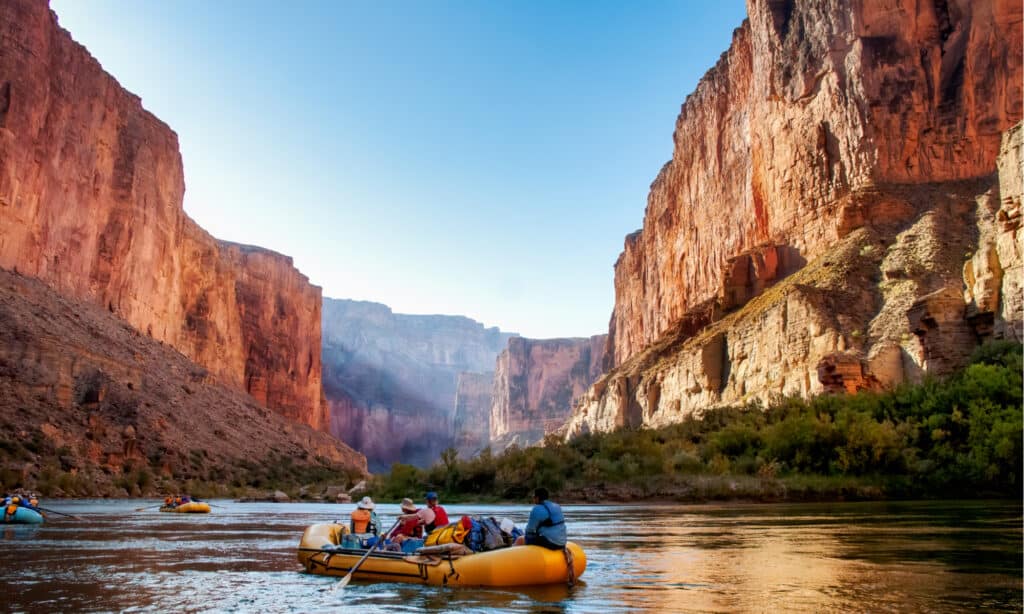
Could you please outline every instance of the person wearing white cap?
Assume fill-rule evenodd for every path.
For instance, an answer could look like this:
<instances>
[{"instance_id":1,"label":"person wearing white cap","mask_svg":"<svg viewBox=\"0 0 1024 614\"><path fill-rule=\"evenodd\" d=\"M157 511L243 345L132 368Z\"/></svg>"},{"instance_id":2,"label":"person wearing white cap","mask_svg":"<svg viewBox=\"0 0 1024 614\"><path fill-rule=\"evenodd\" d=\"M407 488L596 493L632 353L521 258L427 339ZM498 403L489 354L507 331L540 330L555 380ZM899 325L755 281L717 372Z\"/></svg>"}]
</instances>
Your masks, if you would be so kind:
<instances>
[{"instance_id":1,"label":"person wearing white cap","mask_svg":"<svg viewBox=\"0 0 1024 614\"><path fill-rule=\"evenodd\" d=\"M352 533L359 534L371 533L377 535L379 531L379 522L374 511L375 505L370 496L365 496L358 502L357 507L351 514L350 529Z\"/></svg>"}]
</instances>

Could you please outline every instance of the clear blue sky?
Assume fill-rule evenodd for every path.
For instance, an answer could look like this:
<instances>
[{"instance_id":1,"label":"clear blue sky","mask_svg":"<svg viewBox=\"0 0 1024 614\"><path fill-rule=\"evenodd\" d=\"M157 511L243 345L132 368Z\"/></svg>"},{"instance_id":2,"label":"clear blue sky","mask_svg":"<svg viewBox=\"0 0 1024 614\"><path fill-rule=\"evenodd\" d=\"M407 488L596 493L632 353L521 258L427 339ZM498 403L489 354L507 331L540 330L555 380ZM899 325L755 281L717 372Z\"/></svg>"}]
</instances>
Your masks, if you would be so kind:
<instances>
[{"instance_id":1,"label":"clear blue sky","mask_svg":"<svg viewBox=\"0 0 1024 614\"><path fill-rule=\"evenodd\" d=\"M672 132L682 101L730 44L732 32L746 16L743 1L504 2L479 0L452 2L281 2L52 0L61 24L151 111L178 132L184 161L187 213L218 238L263 246L293 256L297 267L330 297L375 300L401 313L459 314L532 337L583 336L605 332L614 301L613 266L627 234L640 227L650 183L672 153Z\"/></svg>"}]
</instances>

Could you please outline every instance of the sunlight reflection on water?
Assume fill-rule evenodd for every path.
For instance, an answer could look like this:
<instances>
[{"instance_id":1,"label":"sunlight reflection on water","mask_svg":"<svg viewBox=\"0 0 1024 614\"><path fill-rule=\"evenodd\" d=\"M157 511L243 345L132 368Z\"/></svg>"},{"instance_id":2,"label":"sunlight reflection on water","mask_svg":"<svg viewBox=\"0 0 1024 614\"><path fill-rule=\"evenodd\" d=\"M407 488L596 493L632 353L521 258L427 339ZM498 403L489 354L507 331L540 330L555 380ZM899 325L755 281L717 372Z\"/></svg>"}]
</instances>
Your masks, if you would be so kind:
<instances>
[{"instance_id":1,"label":"sunlight reflection on water","mask_svg":"<svg viewBox=\"0 0 1024 614\"><path fill-rule=\"evenodd\" d=\"M661 611L686 612L869 610L957 611L978 608L1000 611L1021 611L1022 535L1020 502L953 502L857 504L653 506L565 506L572 538L586 550L589 564L580 585L498 589L458 589L400 584L351 584L342 591L328 591L337 580L303 573L294 554L304 527L344 516L351 506L320 504L240 504L220 500L213 514L189 516L133 511L151 500L48 502L48 507L82 516L82 521L52 518L40 527L0 526L9 553L0 564L0 581L6 609L56 611L162 611L185 608L213 611L324 611L358 608L362 611L553 612ZM522 526L529 506L452 506L447 506L452 517L470 513L509 517ZM378 512L389 519L397 515L397 505L380 505Z\"/></svg>"}]
</instances>

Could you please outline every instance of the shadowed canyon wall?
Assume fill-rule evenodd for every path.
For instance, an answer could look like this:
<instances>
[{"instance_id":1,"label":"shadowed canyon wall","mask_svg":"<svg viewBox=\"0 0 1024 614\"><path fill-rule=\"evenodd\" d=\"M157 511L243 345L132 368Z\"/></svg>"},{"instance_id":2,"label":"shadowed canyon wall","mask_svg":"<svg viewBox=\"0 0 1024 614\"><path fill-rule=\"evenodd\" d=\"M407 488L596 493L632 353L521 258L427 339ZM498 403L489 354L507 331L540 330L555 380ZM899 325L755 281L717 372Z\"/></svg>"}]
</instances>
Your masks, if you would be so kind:
<instances>
[{"instance_id":1,"label":"shadowed canyon wall","mask_svg":"<svg viewBox=\"0 0 1024 614\"><path fill-rule=\"evenodd\" d=\"M0 228L0 266L42 279L62 293L99 304L160 341L167 342L212 371L230 385L246 389L275 409L322 429L326 418L319 402L319 290L291 266L291 259L265 250L217 242L182 212L184 185L176 134L142 108L140 100L120 87L85 50L60 28L44 2L17 0L0 6L0 89L4 94L0 127L0 206L5 222ZM277 310L261 314L268 299Z\"/></svg>"},{"instance_id":2,"label":"shadowed canyon wall","mask_svg":"<svg viewBox=\"0 0 1024 614\"><path fill-rule=\"evenodd\" d=\"M246 391L271 408L318 429L327 429L326 409L321 405L320 332L320 290L293 267L291 258L258 248L219 242L194 223L183 211L184 178L176 134L165 124L143 109L139 98L123 89L82 46L74 42L42 0L7 0L0 8L0 267L41 279L60 293L100 305L144 333L170 345L209 370L223 383Z\"/></svg>"},{"instance_id":3,"label":"shadowed canyon wall","mask_svg":"<svg viewBox=\"0 0 1024 614\"><path fill-rule=\"evenodd\" d=\"M453 445L461 458L471 458L490 444L490 415L494 383L494 372L476 373L464 372L459 375L456 392L453 425Z\"/></svg>"},{"instance_id":4,"label":"shadowed canyon wall","mask_svg":"<svg viewBox=\"0 0 1024 614\"><path fill-rule=\"evenodd\" d=\"M957 369L981 340L992 338L1021 339L1020 130L1022 111L1021 5L1003 0L934 2L811 2L751 0L747 20L734 34L732 45L684 104L675 127L675 152L651 186L642 230L628 236L615 270L616 301L610 331L616 368L592 386L569 422L568 433L670 423L709 406L796 394L872 389Z\"/></svg>"},{"instance_id":5,"label":"shadowed canyon wall","mask_svg":"<svg viewBox=\"0 0 1024 614\"><path fill-rule=\"evenodd\" d=\"M495 369L490 420L490 445L499 450L513 444L524 446L536 444L547 434L560 428L572 413L573 404L604 371L607 342L607 335L598 335L588 338L548 339L538 340L519 337L508 340L508 347L498 357Z\"/></svg>"},{"instance_id":6,"label":"shadowed canyon wall","mask_svg":"<svg viewBox=\"0 0 1024 614\"><path fill-rule=\"evenodd\" d=\"M490 372L498 354L512 335L460 316L394 314L387 306L378 303L327 298L324 302L323 321L324 389L331 413L332 433L366 455L372 470L386 470L394 461L426 466L438 460L441 451L453 444L453 420L460 372Z\"/></svg>"}]
</instances>

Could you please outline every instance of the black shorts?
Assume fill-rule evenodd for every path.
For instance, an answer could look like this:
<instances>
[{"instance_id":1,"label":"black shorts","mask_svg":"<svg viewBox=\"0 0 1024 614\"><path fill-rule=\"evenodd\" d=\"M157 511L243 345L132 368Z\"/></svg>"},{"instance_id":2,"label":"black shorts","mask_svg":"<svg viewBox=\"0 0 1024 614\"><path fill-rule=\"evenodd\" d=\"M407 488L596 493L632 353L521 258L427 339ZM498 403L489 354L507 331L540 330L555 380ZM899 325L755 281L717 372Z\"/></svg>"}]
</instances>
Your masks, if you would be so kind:
<instances>
[{"instance_id":1,"label":"black shorts","mask_svg":"<svg viewBox=\"0 0 1024 614\"><path fill-rule=\"evenodd\" d=\"M545 537L541 535L531 536L533 535L525 535L525 541L526 545L534 545L541 546L548 549L555 550L563 550L565 546L556 544L550 541Z\"/></svg>"}]
</instances>

